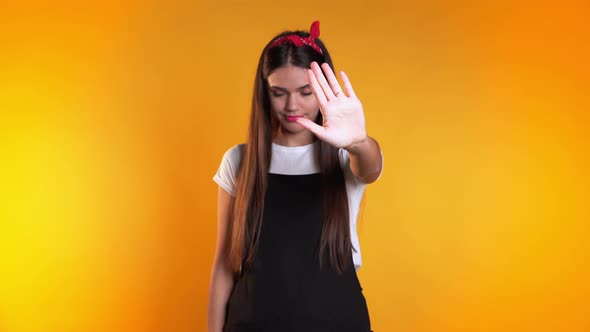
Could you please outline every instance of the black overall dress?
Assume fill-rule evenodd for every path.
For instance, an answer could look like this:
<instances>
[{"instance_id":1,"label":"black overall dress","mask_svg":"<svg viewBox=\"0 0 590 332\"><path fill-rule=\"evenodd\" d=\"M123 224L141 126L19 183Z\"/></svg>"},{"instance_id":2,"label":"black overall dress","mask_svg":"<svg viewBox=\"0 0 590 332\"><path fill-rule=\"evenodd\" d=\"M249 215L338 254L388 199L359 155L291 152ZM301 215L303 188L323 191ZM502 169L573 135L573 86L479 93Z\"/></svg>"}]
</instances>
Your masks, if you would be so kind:
<instances>
[{"instance_id":1,"label":"black overall dress","mask_svg":"<svg viewBox=\"0 0 590 332\"><path fill-rule=\"evenodd\" d=\"M323 222L322 213L322 183L320 174L296 175L269 174L269 179L259 245L252 266L242 271L228 299L224 332L330 332L371 332L370 323L366 302L351 258L347 269L339 276L332 267L326 255L323 261L325 266L320 270L317 254Z\"/></svg>"}]
</instances>

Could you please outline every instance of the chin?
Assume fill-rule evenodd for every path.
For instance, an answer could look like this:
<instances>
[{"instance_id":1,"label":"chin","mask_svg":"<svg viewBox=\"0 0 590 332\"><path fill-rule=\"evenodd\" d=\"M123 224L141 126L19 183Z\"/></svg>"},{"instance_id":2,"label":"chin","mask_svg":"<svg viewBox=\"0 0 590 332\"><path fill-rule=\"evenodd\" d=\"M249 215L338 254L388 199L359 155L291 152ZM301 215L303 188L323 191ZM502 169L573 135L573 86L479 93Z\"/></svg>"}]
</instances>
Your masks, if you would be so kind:
<instances>
[{"instance_id":1,"label":"chin","mask_svg":"<svg viewBox=\"0 0 590 332\"><path fill-rule=\"evenodd\" d=\"M295 122L284 122L283 121L282 126L285 130L286 131L292 133L298 133L302 131L306 130L304 127L299 124Z\"/></svg>"},{"instance_id":2,"label":"chin","mask_svg":"<svg viewBox=\"0 0 590 332\"><path fill-rule=\"evenodd\" d=\"M287 132L294 133L299 133L306 130L305 128L300 125L296 124L292 124L290 125L285 127L285 129Z\"/></svg>"}]
</instances>

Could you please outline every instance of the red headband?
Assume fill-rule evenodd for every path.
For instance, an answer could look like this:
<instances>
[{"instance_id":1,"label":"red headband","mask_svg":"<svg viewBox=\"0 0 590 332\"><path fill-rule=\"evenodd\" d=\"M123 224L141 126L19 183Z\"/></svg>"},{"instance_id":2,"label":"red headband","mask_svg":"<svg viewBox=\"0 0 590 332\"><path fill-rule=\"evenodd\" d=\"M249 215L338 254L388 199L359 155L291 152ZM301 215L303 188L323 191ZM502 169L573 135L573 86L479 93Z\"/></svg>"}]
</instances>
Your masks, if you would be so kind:
<instances>
[{"instance_id":1,"label":"red headband","mask_svg":"<svg viewBox=\"0 0 590 332\"><path fill-rule=\"evenodd\" d=\"M298 34L293 34L279 38L271 44L270 49L280 44L284 43L289 42L298 47L306 45L311 47L319 53L323 55L322 51L318 44L316 44L315 39L319 37L320 32L319 27L319 21L314 21L311 26L310 31L310 36L303 38L297 35Z\"/></svg>"}]
</instances>

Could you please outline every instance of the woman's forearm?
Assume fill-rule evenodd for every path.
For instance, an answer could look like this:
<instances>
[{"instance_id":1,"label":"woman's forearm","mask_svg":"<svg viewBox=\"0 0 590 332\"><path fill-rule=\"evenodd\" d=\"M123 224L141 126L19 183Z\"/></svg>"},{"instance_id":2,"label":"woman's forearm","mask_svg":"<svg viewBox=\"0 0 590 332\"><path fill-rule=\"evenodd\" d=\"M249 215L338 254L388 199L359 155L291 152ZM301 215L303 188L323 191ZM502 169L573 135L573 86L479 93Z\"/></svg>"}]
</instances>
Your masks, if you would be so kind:
<instances>
[{"instance_id":1,"label":"woman's forearm","mask_svg":"<svg viewBox=\"0 0 590 332\"><path fill-rule=\"evenodd\" d=\"M227 264L224 264L220 262L214 262L212 270L209 290L208 307L208 315L207 332L222 332L224 324L225 318L226 305L234 285L233 277L232 273Z\"/></svg>"},{"instance_id":2,"label":"woman's forearm","mask_svg":"<svg viewBox=\"0 0 590 332\"><path fill-rule=\"evenodd\" d=\"M345 148L349 152L351 171L358 177L366 183L374 182L378 177L382 169L382 154L379 145L376 140L368 136L367 136L365 140Z\"/></svg>"}]
</instances>

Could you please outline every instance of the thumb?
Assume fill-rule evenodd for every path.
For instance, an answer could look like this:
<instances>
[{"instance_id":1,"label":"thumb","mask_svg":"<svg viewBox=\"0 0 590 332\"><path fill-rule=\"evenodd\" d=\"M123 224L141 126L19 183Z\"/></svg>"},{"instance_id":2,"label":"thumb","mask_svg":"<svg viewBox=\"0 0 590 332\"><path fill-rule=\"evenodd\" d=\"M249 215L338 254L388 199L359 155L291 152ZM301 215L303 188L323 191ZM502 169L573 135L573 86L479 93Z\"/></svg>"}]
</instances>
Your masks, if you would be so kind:
<instances>
[{"instance_id":1,"label":"thumb","mask_svg":"<svg viewBox=\"0 0 590 332\"><path fill-rule=\"evenodd\" d=\"M325 134L325 128L306 118L297 118L296 122L313 133L319 138L323 138Z\"/></svg>"}]
</instances>

